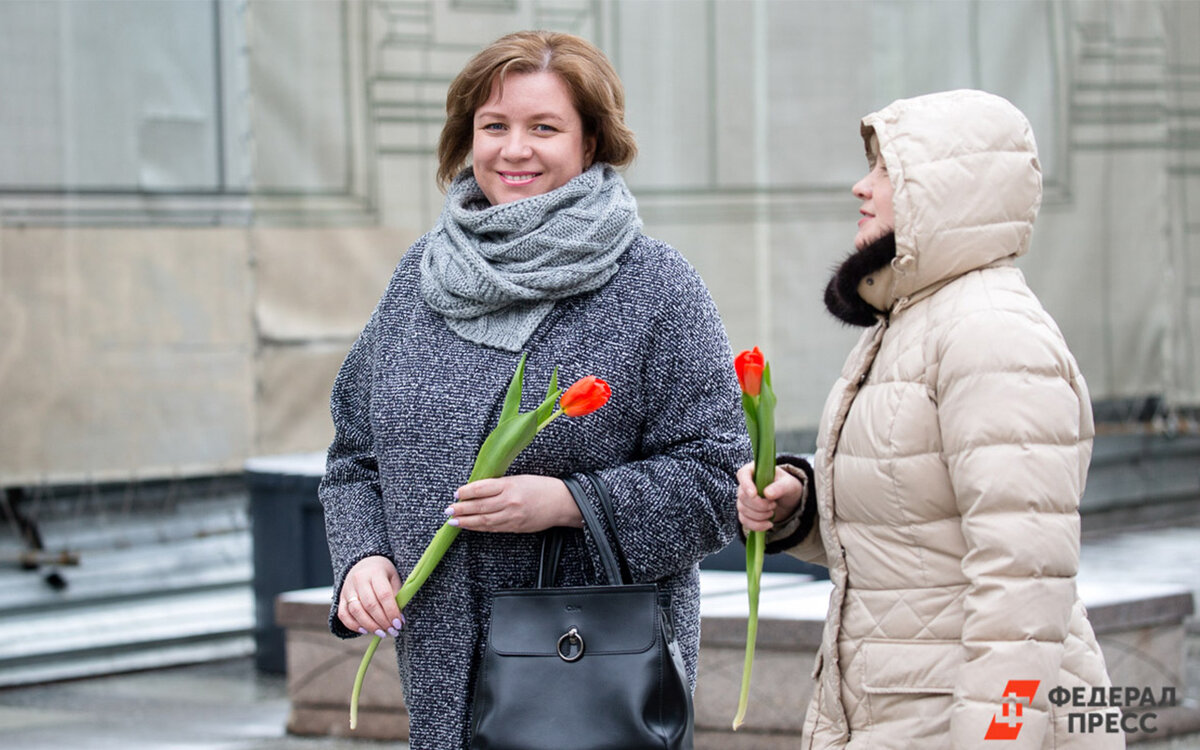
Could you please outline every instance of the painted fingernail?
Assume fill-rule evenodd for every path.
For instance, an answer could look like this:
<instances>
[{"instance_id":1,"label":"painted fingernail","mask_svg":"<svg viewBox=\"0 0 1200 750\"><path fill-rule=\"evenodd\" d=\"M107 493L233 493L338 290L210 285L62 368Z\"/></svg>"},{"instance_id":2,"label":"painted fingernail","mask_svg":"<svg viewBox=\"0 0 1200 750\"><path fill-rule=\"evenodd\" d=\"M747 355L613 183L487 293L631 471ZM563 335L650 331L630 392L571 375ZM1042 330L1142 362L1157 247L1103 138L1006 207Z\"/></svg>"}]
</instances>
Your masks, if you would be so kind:
<instances>
[{"instance_id":1,"label":"painted fingernail","mask_svg":"<svg viewBox=\"0 0 1200 750\"><path fill-rule=\"evenodd\" d=\"M392 621L393 627L397 630L402 629L404 624L403 620L401 618L397 618Z\"/></svg>"},{"instance_id":2,"label":"painted fingernail","mask_svg":"<svg viewBox=\"0 0 1200 750\"><path fill-rule=\"evenodd\" d=\"M446 507L443 512L447 516L454 516L454 509L452 505Z\"/></svg>"},{"instance_id":3,"label":"painted fingernail","mask_svg":"<svg viewBox=\"0 0 1200 750\"><path fill-rule=\"evenodd\" d=\"M394 638L398 636L399 632L396 628L393 627L388 629L388 634L392 637Z\"/></svg>"},{"instance_id":4,"label":"painted fingernail","mask_svg":"<svg viewBox=\"0 0 1200 750\"><path fill-rule=\"evenodd\" d=\"M364 627L359 627L358 630L359 633L364 635L368 634L369 631Z\"/></svg>"},{"instance_id":5,"label":"painted fingernail","mask_svg":"<svg viewBox=\"0 0 1200 750\"><path fill-rule=\"evenodd\" d=\"M386 633L382 630L377 630L374 632L375 636L376 636L381 638L386 637Z\"/></svg>"},{"instance_id":6,"label":"painted fingernail","mask_svg":"<svg viewBox=\"0 0 1200 750\"><path fill-rule=\"evenodd\" d=\"M457 489L453 491L453 496L455 500L459 500L459 493Z\"/></svg>"},{"instance_id":7,"label":"painted fingernail","mask_svg":"<svg viewBox=\"0 0 1200 750\"><path fill-rule=\"evenodd\" d=\"M451 526L458 527L459 525L459 520L456 518L450 518L446 523Z\"/></svg>"}]
</instances>

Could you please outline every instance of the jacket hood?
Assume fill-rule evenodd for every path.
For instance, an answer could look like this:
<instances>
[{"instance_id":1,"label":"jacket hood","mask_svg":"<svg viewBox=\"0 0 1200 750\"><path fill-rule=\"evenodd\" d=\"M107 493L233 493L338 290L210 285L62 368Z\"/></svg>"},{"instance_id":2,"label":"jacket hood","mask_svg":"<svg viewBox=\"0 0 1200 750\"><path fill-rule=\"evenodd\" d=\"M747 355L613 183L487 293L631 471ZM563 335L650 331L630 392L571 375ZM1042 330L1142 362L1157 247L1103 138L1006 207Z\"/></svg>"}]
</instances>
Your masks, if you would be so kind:
<instances>
[{"instance_id":1,"label":"jacket hood","mask_svg":"<svg viewBox=\"0 0 1200 750\"><path fill-rule=\"evenodd\" d=\"M891 297L892 303L973 270L1026 253L1042 196L1041 170L1032 129L1024 115L1004 98L976 90L958 90L899 100L861 120L861 131L868 144L874 132L892 184L897 257L891 262L895 272Z\"/></svg>"}]
</instances>

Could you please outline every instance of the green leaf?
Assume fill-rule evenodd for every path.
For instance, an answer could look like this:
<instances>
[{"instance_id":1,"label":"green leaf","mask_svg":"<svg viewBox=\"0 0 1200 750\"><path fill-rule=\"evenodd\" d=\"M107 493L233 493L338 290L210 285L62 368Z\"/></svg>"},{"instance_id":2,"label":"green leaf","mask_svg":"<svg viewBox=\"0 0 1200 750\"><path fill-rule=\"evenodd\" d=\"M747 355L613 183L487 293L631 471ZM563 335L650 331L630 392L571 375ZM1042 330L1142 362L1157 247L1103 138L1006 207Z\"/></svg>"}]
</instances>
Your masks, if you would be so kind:
<instances>
[{"instance_id":1,"label":"green leaf","mask_svg":"<svg viewBox=\"0 0 1200 750\"><path fill-rule=\"evenodd\" d=\"M532 413L535 417L536 429L541 429L545 424L557 405L558 399L562 392L556 388L547 394L545 399Z\"/></svg>"},{"instance_id":2,"label":"green leaf","mask_svg":"<svg viewBox=\"0 0 1200 750\"><path fill-rule=\"evenodd\" d=\"M532 411L513 416L496 427L485 440L479 451L476 461L468 481L502 476L519 453L532 442L537 433L537 411Z\"/></svg>"},{"instance_id":3,"label":"green leaf","mask_svg":"<svg viewBox=\"0 0 1200 750\"><path fill-rule=\"evenodd\" d=\"M498 424L502 424L519 412L522 395L524 370L527 355L523 353L509 385L504 402Z\"/></svg>"},{"instance_id":4,"label":"green leaf","mask_svg":"<svg viewBox=\"0 0 1200 750\"><path fill-rule=\"evenodd\" d=\"M551 398L551 394L555 394L559 391L557 383L558 383L558 368L557 366L553 369L547 391L547 399ZM557 394L553 397L557 400Z\"/></svg>"},{"instance_id":5,"label":"green leaf","mask_svg":"<svg viewBox=\"0 0 1200 750\"><path fill-rule=\"evenodd\" d=\"M755 447L755 484L760 495L773 480L775 473L775 427L774 412L777 401L771 384L769 363L764 368L764 374L757 406L757 428L758 438Z\"/></svg>"}]
</instances>

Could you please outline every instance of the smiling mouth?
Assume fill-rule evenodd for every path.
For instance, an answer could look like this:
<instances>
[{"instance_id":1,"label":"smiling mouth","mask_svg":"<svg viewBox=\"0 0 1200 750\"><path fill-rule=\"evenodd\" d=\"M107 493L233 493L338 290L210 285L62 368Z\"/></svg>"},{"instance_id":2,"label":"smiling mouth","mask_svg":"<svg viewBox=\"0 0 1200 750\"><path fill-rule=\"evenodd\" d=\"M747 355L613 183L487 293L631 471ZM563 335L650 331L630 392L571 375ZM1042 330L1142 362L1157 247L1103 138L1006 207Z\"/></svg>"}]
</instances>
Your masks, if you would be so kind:
<instances>
[{"instance_id":1,"label":"smiling mouth","mask_svg":"<svg viewBox=\"0 0 1200 750\"><path fill-rule=\"evenodd\" d=\"M498 174L506 184L515 185L527 184L540 175L540 173L534 172L511 173L509 172L499 172Z\"/></svg>"}]
</instances>

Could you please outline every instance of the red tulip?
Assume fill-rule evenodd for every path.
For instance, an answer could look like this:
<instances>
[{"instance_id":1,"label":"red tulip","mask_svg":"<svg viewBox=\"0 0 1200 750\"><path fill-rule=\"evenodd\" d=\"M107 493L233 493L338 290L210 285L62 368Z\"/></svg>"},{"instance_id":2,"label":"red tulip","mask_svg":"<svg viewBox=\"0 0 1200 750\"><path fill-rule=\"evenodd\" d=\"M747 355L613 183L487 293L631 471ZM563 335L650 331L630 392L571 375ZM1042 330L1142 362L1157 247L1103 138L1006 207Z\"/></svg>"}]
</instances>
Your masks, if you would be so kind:
<instances>
[{"instance_id":1,"label":"red tulip","mask_svg":"<svg viewBox=\"0 0 1200 750\"><path fill-rule=\"evenodd\" d=\"M592 413L604 405L609 399L611 395L611 388L605 381L595 376L587 376L577 381L565 391L561 397L559 405L564 414L569 417L576 417Z\"/></svg>"},{"instance_id":2,"label":"red tulip","mask_svg":"<svg viewBox=\"0 0 1200 750\"><path fill-rule=\"evenodd\" d=\"M775 444L774 411L776 400L771 381L770 369L761 351L757 347L737 354L734 362L737 377L743 393L741 400L754 457L754 483L760 496L773 479L775 472ZM742 680L737 711L731 726L735 731L742 725L747 710L758 626L758 616L766 533L762 531L747 531L746 536L748 595L749 612L747 620L747 637Z\"/></svg>"},{"instance_id":3,"label":"red tulip","mask_svg":"<svg viewBox=\"0 0 1200 750\"><path fill-rule=\"evenodd\" d=\"M734 363L737 376L742 391L750 396L758 396L760 392L765 359L757 346L750 350L746 350L737 355Z\"/></svg>"}]
</instances>

